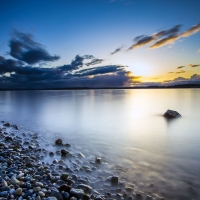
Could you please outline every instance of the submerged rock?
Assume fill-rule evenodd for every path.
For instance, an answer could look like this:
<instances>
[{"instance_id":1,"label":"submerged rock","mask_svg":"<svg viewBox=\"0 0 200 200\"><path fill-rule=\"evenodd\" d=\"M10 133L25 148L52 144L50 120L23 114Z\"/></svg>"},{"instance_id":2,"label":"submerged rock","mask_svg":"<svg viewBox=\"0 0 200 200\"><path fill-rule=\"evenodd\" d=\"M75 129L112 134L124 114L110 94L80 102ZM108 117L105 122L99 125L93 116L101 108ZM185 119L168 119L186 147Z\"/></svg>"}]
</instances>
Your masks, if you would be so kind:
<instances>
[{"instance_id":1,"label":"submerged rock","mask_svg":"<svg viewBox=\"0 0 200 200\"><path fill-rule=\"evenodd\" d=\"M55 142L56 145L62 145L62 139L57 139Z\"/></svg>"},{"instance_id":2,"label":"submerged rock","mask_svg":"<svg viewBox=\"0 0 200 200\"><path fill-rule=\"evenodd\" d=\"M69 175L67 173L63 173L60 177L60 179L64 181L67 180L67 179Z\"/></svg>"},{"instance_id":3,"label":"submerged rock","mask_svg":"<svg viewBox=\"0 0 200 200\"><path fill-rule=\"evenodd\" d=\"M101 164L102 162L102 158L96 158L96 162L97 164Z\"/></svg>"},{"instance_id":4,"label":"submerged rock","mask_svg":"<svg viewBox=\"0 0 200 200\"><path fill-rule=\"evenodd\" d=\"M181 117L181 116L177 111L171 110L168 109L164 114L164 117L169 118L174 118Z\"/></svg>"},{"instance_id":5,"label":"submerged rock","mask_svg":"<svg viewBox=\"0 0 200 200\"><path fill-rule=\"evenodd\" d=\"M118 183L118 176L114 176L112 177L111 178L111 182L113 185L117 185Z\"/></svg>"},{"instance_id":6,"label":"submerged rock","mask_svg":"<svg viewBox=\"0 0 200 200\"><path fill-rule=\"evenodd\" d=\"M62 155L64 156L70 153L64 149L62 149L61 152Z\"/></svg>"}]
</instances>

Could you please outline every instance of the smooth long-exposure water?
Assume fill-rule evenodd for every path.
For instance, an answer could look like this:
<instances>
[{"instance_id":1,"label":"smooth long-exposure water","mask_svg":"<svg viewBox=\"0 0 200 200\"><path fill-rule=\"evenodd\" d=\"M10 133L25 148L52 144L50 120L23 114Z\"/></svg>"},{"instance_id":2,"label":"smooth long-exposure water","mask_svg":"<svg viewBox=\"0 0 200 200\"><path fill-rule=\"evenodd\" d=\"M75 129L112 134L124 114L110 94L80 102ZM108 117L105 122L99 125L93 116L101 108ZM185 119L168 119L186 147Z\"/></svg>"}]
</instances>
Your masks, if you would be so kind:
<instances>
[{"instance_id":1,"label":"smooth long-exposure water","mask_svg":"<svg viewBox=\"0 0 200 200\"><path fill-rule=\"evenodd\" d=\"M166 199L200 199L200 102L200 89L161 89L109 90L111 89L103 90L79 90L57 91L0 91L0 119L6 121L25 127L40 134L53 141L55 134L63 138L69 143L74 144L87 156L100 156L108 162L109 167L119 175L120 179L124 179L126 183L133 184L136 190L145 192L147 194L155 194ZM169 121L163 117L163 113L168 109L177 110L183 117Z\"/></svg>"}]
</instances>

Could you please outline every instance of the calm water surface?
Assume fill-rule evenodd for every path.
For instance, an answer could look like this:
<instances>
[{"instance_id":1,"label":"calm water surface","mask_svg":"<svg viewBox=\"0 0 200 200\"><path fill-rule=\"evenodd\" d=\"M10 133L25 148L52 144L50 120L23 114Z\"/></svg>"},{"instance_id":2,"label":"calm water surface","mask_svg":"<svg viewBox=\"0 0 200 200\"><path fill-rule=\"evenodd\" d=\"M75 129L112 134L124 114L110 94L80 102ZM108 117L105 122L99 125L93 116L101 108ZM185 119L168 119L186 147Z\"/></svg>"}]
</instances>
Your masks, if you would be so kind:
<instances>
[{"instance_id":1,"label":"calm water surface","mask_svg":"<svg viewBox=\"0 0 200 200\"><path fill-rule=\"evenodd\" d=\"M155 194L166 199L200 199L200 100L200 89L152 89L144 90L86 90L64 91L0 91L0 119L25 127L40 134L53 141L55 134L65 139L66 142L76 145L86 156L100 156L107 161L110 168L114 172L127 183L134 184L135 190L142 191L146 194ZM181 118L172 120L166 120L162 115L168 109L177 110L182 116Z\"/></svg>"}]
</instances>

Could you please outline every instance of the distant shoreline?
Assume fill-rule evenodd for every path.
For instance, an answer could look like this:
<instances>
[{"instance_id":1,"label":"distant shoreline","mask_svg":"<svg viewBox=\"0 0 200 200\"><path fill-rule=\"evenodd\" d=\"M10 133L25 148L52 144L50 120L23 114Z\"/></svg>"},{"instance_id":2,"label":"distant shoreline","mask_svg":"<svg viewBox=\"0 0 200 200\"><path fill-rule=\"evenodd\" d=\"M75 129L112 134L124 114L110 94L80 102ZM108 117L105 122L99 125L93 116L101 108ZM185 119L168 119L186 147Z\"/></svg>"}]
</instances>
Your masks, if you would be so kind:
<instances>
[{"instance_id":1,"label":"distant shoreline","mask_svg":"<svg viewBox=\"0 0 200 200\"><path fill-rule=\"evenodd\" d=\"M88 90L105 89L178 89L195 88L200 88L200 84L185 84L183 85L166 86L151 86L141 87L143 86L137 87L74 87L58 88L26 88L21 89L17 88L9 89L5 89L1 88L0 91L15 91L32 90Z\"/></svg>"}]
</instances>

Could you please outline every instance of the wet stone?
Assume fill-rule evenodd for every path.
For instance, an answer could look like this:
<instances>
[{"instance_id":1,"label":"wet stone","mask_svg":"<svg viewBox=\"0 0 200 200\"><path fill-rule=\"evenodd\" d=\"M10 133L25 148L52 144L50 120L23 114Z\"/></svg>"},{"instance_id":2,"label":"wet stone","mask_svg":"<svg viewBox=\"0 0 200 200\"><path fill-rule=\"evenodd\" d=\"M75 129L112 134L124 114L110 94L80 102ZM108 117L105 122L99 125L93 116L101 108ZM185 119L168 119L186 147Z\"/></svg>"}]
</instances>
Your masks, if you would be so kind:
<instances>
[{"instance_id":1,"label":"wet stone","mask_svg":"<svg viewBox=\"0 0 200 200\"><path fill-rule=\"evenodd\" d=\"M78 187L79 188L84 190L85 192L90 193L92 192L92 187L88 186L90 185L83 184L79 184Z\"/></svg>"},{"instance_id":2,"label":"wet stone","mask_svg":"<svg viewBox=\"0 0 200 200\"><path fill-rule=\"evenodd\" d=\"M9 192L10 195L13 195L15 191L14 189L10 189Z\"/></svg>"},{"instance_id":3,"label":"wet stone","mask_svg":"<svg viewBox=\"0 0 200 200\"><path fill-rule=\"evenodd\" d=\"M18 184L20 181L15 178L13 178L13 180L12 178L10 182L14 185Z\"/></svg>"},{"instance_id":4,"label":"wet stone","mask_svg":"<svg viewBox=\"0 0 200 200\"><path fill-rule=\"evenodd\" d=\"M17 195L18 196L22 194L22 190L23 189L19 188L15 190L14 195Z\"/></svg>"},{"instance_id":5,"label":"wet stone","mask_svg":"<svg viewBox=\"0 0 200 200\"><path fill-rule=\"evenodd\" d=\"M0 188L0 191L9 191L10 189L10 187L8 186L4 186Z\"/></svg>"},{"instance_id":6,"label":"wet stone","mask_svg":"<svg viewBox=\"0 0 200 200\"><path fill-rule=\"evenodd\" d=\"M62 145L62 139L57 139L55 142L56 145Z\"/></svg>"},{"instance_id":7,"label":"wet stone","mask_svg":"<svg viewBox=\"0 0 200 200\"><path fill-rule=\"evenodd\" d=\"M71 187L65 184L61 185L58 189L60 191L70 192L71 188Z\"/></svg>"},{"instance_id":8,"label":"wet stone","mask_svg":"<svg viewBox=\"0 0 200 200\"><path fill-rule=\"evenodd\" d=\"M7 191L3 191L1 192L0 193L0 197L4 197L8 195L8 192Z\"/></svg>"},{"instance_id":9,"label":"wet stone","mask_svg":"<svg viewBox=\"0 0 200 200\"><path fill-rule=\"evenodd\" d=\"M63 200L63 198L61 194L57 191L52 191L50 196L54 197L59 200Z\"/></svg>"},{"instance_id":10,"label":"wet stone","mask_svg":"<svg viewBox=\"0 0 200 200\"><path fill-rule=\"evenodd\" d=\"M43 199L46 200L57 200L57 198L56 197L48 196L50 197Z\"/></svg>"},{"instance_id":11,"label":"wet stone","mask_svg":"<svg viewBox=\"0 0 200 200\"><path fill-rule=\"evenodd\" d=\"M96 158L96 162L97 164L101 164L102 162L102 158Z\"/></svg>"},{"instance_id":12,"label":"wet stone","mask_svg":"<svg viewBox=\"0 0 200 200\"><path fill-rule=\"evenodd\" d=\"M66 199L68 199L70 195L68 192L64 192L63 197Z\"/></svg>"},{"instance_id":13,"label":"wet stone","mask_svg":"<svg viewBox=\"0 0 200 200\"><path fill-rule=\"evenodd\" d=\"M111 178L111 182L113 185L117 185L118 183L118 176L114 176L112 177Z\"/></svg>"},{"instance_id":14,"label":"wet stone","mask_svg":"<svg viewBox=\"0 0 200 200\"><path fill-rule=\"evenodd\" d=\"M153 200L153 198L151 196L147 195L145 199L146 200Z\"/></svg>"},{"instance_id":15,"label":"wet stone","mask_svg":"<svg viewBox=\"0 0 200 200\"><path fill-rule=\"evenodd\" d=\"M11 123L9 122L5 123L4 122L3 126L10 127L11 125Z\"/></svg>"},{"instance_id":16,"label":"wet stone","mask_svg":"<svg viewBox=\"0 0 200 200\"><path fill-rule=\"evenodd\" d=\"M62 156L65 156L70 153L66 150L64 149L62 149L61 152Z\"/></svg>"},{"instance_id":17,"label":"wet stone","mask_svg":"<svg viewBox=\"0 0 200 200\"><path fill-rule=\"evenodd\" d=\"M38 194L39 196L44 197L45 195L46 194L41 191L39 191Z\"/></svg>"},{"instance_id":18,"label":"wet stone","mask_svg":"<svg viewBox=\"0 0 200 200\"><path fill-rule=\"evenodd\" d=\"M49 152L50 157L51 156L54 156L54 153L53 152Z\"/></svg>"},{"instance_id":19,"label":"wet stone","mask_svg":"<svg viewBox=\"0 0 200 200\"><path fill-rule=\"evenodd\" d=\"M137 193L136 196L136 200L142 200L143 198L141 194L139 193Z\"/></svg>"}]
</instances>

